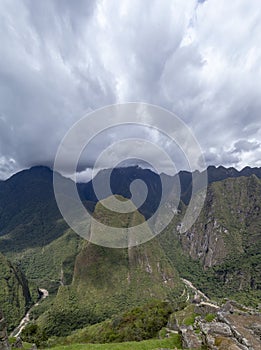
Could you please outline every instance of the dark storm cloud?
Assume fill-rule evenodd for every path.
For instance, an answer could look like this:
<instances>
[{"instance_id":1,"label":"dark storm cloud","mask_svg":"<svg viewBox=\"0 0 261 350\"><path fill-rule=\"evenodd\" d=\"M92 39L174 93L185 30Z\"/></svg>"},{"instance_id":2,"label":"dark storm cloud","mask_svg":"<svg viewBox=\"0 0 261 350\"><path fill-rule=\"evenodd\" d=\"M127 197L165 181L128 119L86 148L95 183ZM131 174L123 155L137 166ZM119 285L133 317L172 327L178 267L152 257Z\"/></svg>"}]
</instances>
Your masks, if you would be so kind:
<instances>
[{"instance_id":1,"label":"dark storm cloud","mask_svg":"<svg viewBox=\"0 0 261 350\"><path fill-rule=\"evenodd\" d=\"M260 155L261 125L261 71L260 67L261 53L261 17L259 0L248 2L241 0L230 2L223 0L202 1L197 0L157 1L127 1L108 0L92 1L49 0L43 1L25 0L3 1L0 5L0 177L4 178L22 168L37 164L52 165L59 143L68 129L87 112L117 102L141 101L160 105L178 114L194 132L205 154L208 163L242 167L246 165L261 166ZM84 162L91 167L100 151L115 139L109 134L95 143L79 168L84 168ZM149 138L163 144L164 140L152 133ZM122 131L121 137L128 136L128 131Z\"/></svg>"}]
</instances>

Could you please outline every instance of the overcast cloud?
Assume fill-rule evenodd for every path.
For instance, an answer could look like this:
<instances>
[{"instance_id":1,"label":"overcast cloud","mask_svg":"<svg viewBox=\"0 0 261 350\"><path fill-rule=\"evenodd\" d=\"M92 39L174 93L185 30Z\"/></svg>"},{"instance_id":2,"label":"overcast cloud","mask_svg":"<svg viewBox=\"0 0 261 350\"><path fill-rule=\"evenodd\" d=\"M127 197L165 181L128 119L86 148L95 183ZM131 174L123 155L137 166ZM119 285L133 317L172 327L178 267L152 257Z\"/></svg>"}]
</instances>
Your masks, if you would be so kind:
<instances>
[{"instance_id":1,"label":"overcast cloud","mask_svg":"<svg viewBox=\"0 0 261 350\"><path fill-rule=\"evenodd\" d=\"M121 0L79 0L75 1L67 0L1 0L0 6L0 178L4 178L23 168L38 164L51 165L60 141L68 129L87 112L117 102L141 101L158 105L176 113L194 132L205 154L208 164L242 167L247 166L261 166L261 15L260 0L210 0L206 1L190 0ZM97 152L110 141L118 136L106 135L97 147ZM93 152L87 165L92 166L96 147ZM159 136L151 134L151 139Z\"/></svg>"}]
</instances>

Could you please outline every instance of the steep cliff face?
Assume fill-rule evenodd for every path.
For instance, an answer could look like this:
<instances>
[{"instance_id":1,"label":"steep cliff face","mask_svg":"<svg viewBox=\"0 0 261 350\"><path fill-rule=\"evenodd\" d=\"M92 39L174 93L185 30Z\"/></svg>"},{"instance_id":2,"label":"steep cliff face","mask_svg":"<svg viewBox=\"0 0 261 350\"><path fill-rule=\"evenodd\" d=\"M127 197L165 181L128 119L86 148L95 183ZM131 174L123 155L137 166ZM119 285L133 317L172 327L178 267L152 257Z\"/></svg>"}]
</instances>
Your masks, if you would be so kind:
<instances>
[{"instance_id":1,"label":"steep cliff face","mask_svg":"<svg viewBox=\"0 0 261 350\"><path fill-rule=\"evenodd\" d=\"M260 250L261 226L261 217L260 213L261 205L261 181L254 175L248 178L243 177L235 179L227 179L210 185L208 191L204 208L199 218L192 228L183 235L180 236L183 248L193 259L199 259L205 268L211 267L223 263L227 258L238 257L246 254L251 255L257 254Z\"/></svg>"},{"instance_id":2,"label":"steep cliff face","mask_svg":"<svg viewBox=\"0 0 261 350\"><path fill-rule=\"evenodd\" d=\"M27 281L25 277L21 271L17 267L13 265L0 253L0 286L1 284L0 293L0 301L1 307L3 311L6 316L9 328L13 328L19 321L25 313L31 302L31 297Z\"/></svg>"}]
</instances>

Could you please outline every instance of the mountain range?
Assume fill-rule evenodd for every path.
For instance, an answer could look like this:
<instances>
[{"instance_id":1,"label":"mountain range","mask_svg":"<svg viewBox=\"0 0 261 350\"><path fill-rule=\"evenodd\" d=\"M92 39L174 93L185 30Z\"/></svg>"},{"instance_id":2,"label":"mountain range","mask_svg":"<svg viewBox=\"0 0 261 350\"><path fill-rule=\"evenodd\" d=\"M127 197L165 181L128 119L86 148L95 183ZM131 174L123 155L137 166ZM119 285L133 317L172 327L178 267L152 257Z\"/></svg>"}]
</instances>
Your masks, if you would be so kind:
<instances>
[{"instance_id":1,"label":"mountain range","mask_svg":"<svg viewBox=\"0 0 261 350\"><path fill-rule=\"evenodd\" d=\"M0 245L1 259L0 282L8 285L8 295L0 293L0 302L10 329L17 325L22 316L39 297L39 287L49 290L49 296L32 312L32 316L45 336L66 336L73 330L102 321L116 314L147 303L154 300L168 300L176 305L184 303L184 284L181 277L189 280L211 298L218 300L228 297L256 307L260 299L261 281L260 251L261 233L261 168L245 168L239 172L235 168L213 167L207 168L208 182L207 194L204 206L195 224L186 233L181 233L178 228L190 200L192 187L192 176L190 172L182 171L173 177L163 174L170 187L179 176L181 195L178 213L164 231L152 240L137 247L118 249L101 247L84 240L72 231L64 221L57 207L53 190L53 171L46 167L39 166L19 172L6 181L0 181ZM148 195L144 204L122 223L126 227L132 222L140 222L151 216L157 208L162 194L159 175L150 170L137 167L113 169L111 177L111 188L114 195L131 198L130 185L133 180L140 179L147 183ZM113 218L99 204L93 189L93 180L89 182L77 184L79 195L88 210L98 217L106 218L107 222L119 220L117 216ZM101 184L111 171L107 169L97 174L98 179ZM64 182L72 180L63 178ZM6 303L7 296L10 302Z\"/></svg>"}]
</instances>

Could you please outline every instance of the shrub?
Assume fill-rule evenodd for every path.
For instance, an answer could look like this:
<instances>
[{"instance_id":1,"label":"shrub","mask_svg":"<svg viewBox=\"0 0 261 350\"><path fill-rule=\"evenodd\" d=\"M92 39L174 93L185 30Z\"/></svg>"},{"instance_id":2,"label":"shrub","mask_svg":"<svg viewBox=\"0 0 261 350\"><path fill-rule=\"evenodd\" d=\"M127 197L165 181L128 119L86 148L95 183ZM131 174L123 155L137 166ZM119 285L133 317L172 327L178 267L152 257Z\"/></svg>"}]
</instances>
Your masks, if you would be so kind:
<instances>
[{"instance_id":1,"label":"shrub","mask_svg":"<svg viewBox=\"0 0 261 350\"><path fill-rule=\"evenodd\" d=\"M212 322L215 318L215 314L212 314L210 313L205 316L205 320L208 322Z\"/></svg>"}]
</instances>

